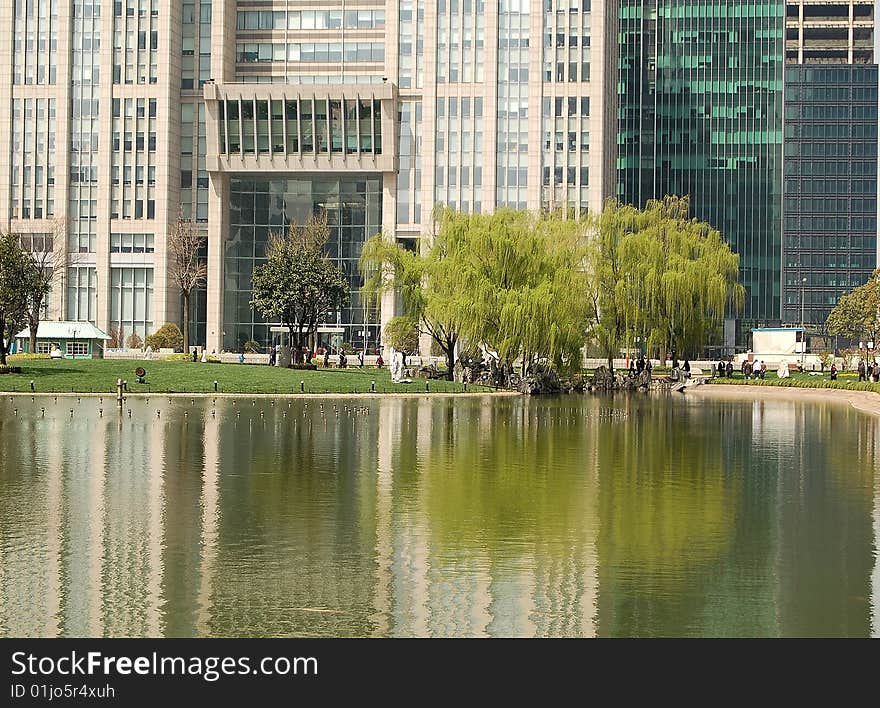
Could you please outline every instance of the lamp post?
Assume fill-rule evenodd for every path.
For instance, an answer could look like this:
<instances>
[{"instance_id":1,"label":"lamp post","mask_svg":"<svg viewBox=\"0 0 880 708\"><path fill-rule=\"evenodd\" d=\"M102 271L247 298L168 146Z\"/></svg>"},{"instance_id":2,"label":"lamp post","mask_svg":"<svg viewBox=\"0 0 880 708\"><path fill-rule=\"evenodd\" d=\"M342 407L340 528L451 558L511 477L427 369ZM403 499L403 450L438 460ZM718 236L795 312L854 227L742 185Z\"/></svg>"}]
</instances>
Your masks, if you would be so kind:
<instances>
[{"instance_id":1,"label":"lamp post","mask_svg":"<svg viewBox=\"0 0 880 708\"><path fill-rule=\"evenodd\" d=\"M802 333L801 334L802 338L801 347L801 363L805 364L805 354L806 342L805 331L804 308L805 285L807 281L806 276L801 279L801 322Z\"/></svg>"}]
</instances>

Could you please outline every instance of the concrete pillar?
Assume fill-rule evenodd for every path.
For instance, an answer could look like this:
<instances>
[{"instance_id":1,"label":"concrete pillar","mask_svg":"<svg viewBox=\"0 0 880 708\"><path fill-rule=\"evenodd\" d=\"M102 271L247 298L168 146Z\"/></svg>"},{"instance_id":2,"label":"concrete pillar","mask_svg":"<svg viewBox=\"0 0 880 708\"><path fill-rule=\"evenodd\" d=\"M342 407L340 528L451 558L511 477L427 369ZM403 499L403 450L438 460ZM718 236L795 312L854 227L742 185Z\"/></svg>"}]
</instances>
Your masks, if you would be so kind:
<instances>
[{"instance_id":1,"label":"concrete pillar","mask_svg":"<svg viewBox=\"0 0 880 708\"><path fill-rule=\"evenodd\" d=\"M228 230L229 212L228 208L229 196L229 177L218 172L211 174L209 196L207 305L206 348L210 351L222 352L223 348L223 292L224 288L223 257L225 236Z\"/></svg>"}]
</instances>

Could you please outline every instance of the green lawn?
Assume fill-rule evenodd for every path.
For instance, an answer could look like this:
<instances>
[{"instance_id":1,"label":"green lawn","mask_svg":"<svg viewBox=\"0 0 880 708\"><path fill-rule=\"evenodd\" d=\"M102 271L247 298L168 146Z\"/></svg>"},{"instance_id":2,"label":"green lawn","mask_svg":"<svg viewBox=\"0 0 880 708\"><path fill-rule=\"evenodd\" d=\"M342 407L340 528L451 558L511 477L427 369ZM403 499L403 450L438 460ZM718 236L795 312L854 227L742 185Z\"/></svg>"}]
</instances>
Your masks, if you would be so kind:
<instances>
[{"instance_id":1,"label":"green lawn","mask_svg":"<svg viewBox=\"0 0 880 708\"><path fill-rule=\"evenodd\" d=\"M768 368L765 379L753 379L745 380L740 372L736 371L733 378L717 378L710 380L713 384L736 385L750 385L807 388L833 388L838 389L871 391L880 394L880 383L866 382L859 382L857 373L852 371L840 372L836 381L831 381L830 375L827 371L821 374L812 375L808 372L792 372L789 378L781 379L777 377L775 369L771 372Z\"/></svg>"},{"instance_id":2,"label":"green lawn","mask_svg":"<svg viewBox=\"0 0 880 708\"><path fill-rule=\"evenodd\" d=\"M391 384L388 369L365 368L302 370L291 370L261 365L219 364L165 361L113 360L29 360L17 361L11 356L9 365L22 366L22 374L0 374L0 392L30 392L31 380L37 393L115 393L117 378L128 380L128 393L210 393L214 391L214 380L218 382L218 393L274 394L299 393L301 380L306 393L368 393L374 380L377 393L425 393L425 380L416 379L412 384ZM431 392L463 392L463 384L432 379L429 383ZM147 370L146 384L138 384L134 370L141 366ZM491 389L469 385L468 392L487 391Z\"/></svg>"}]
</instances>

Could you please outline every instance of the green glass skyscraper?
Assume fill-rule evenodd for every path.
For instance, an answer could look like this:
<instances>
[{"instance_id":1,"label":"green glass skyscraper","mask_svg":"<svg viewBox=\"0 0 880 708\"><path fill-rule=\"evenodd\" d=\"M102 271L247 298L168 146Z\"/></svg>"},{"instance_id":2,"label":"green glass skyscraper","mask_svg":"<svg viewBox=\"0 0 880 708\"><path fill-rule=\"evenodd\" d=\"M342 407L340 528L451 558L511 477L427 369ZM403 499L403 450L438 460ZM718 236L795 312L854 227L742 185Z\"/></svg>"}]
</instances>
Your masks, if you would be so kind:
<instances>
[{"instance_id":1,"label":"green glass skyscraper","mask_svg":"<svg viewBox=\"0 0 880 708\"><path fill-rule=\"evenodd\" d=\"M740 256L741 280L747 291L744 309L737 313L736 331L729 320L725 327L725 344L745 341L752 325L779 323L781 315L782 103L785 3L779 0L621 0L619 18L619 113L617 195L622 201L640 206L650 199L670 194L690 196L693 215L717 227Z\"/></svg>"}]
</instances>

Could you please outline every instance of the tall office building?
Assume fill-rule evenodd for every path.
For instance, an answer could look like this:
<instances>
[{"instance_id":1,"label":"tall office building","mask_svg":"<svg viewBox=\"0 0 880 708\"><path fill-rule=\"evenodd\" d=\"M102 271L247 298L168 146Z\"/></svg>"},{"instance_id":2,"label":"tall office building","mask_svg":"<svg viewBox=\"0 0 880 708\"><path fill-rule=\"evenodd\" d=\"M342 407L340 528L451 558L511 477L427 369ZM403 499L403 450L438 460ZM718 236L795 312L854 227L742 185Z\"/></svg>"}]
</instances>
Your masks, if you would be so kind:
<instances>
[{"instance_id":1,"label":"tall office building","mask_svg":"<svg viewBox=\"0 0 880 708\"><path fill-rule=\"evenodd\" d=\"M874 47L875 0L788 0L786 24L783 263L783 322L804 325L810 330L819 331L842 294L866 282L877 263L878 71Z\"/></svg>"},{"instance_id":2,"label":"tall office building","mask_svg":"<svg viewBox=\"0 0 880 708\"><path fill-rule=\"evenodd\" d=\"M875 0L766 0L748 4L727 0L622 0L620 7L620 115L617 195L623 200L637 205L667 194L690 195L694 215L718 227L741 258L741 280L747 291L744 310L725 322L725 344L746 347L751 326L785 323L821 327L842 293L865 282L877 263L877 73L874 32Z\"/></svg>"},{"instance_id":3,"label":"tall office building","mask_svg":"<svg viewBox=\"0 0 880 708\"><path fill-rule=\"evenodd\" d=\"M385 298L381 312L371 312L359 298L357 262L362 242L379 231L412 249L431 233L431 207L440 202L467 212L488 212L499 207L598 209L614 191L614 168L617 3L600 0L317 0L11 0L0 4L0 25L12 29L0 36L0 175L0 227L25 234L32 249L52 247L69 255L61 286L51 295L49 317L90 321L105 329L145 336L167 321L181 321L181 299L167 276L166 236L179 215L194 219L207 233L208 282L193 301L194 342L215 350L239 350L246 341L272 342L273 326L250 308L252 269L263 259L269 234L322 211L330 226L329 254L350 277L351 304L321 325L321 339L359 348L380 341L380 322L393 315L393 298Z\"/></svg>"},{"instance_id":4,"label":"tall office building","mask_svg":"<svg viewBox=\"0 0 880 708\"><path fill-rule=\"evenodd\" d=\"M641 207L647 200L668 195L690 195L693 215L716 226L740 256L740 277L746 291L745 306L735 319L725 320L724 342L728 347L745 342L752 326L779 322L781 299L782 114L785 4L780 0L759 0L745 4L735 0L621 0L619 14L619 91L620 113L617 197Z\"/></svg>"}]
</instances>

